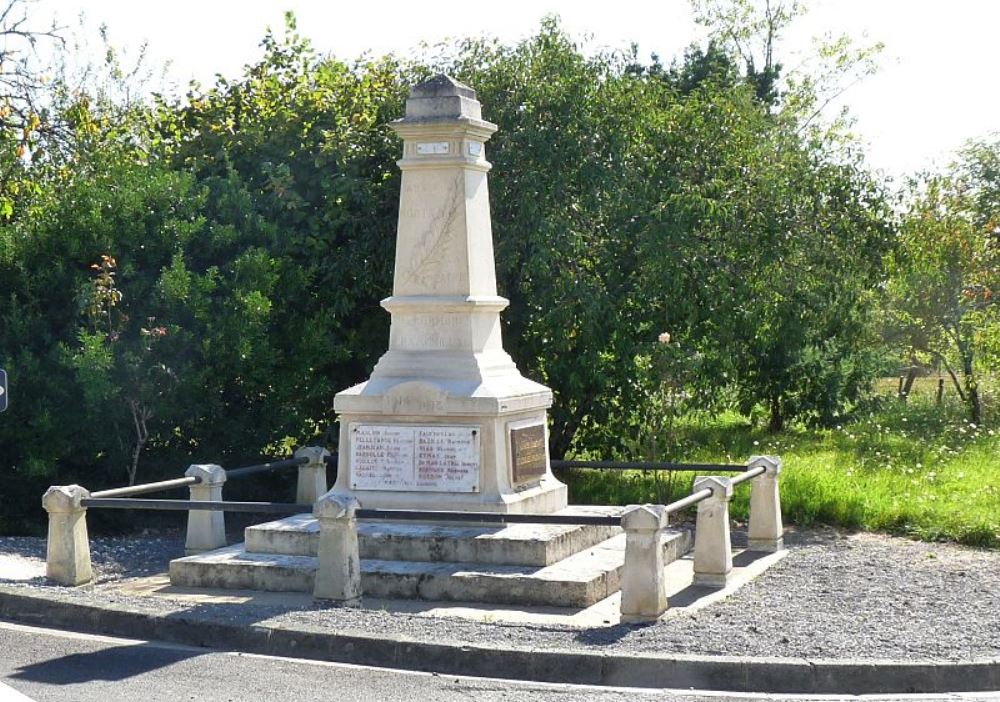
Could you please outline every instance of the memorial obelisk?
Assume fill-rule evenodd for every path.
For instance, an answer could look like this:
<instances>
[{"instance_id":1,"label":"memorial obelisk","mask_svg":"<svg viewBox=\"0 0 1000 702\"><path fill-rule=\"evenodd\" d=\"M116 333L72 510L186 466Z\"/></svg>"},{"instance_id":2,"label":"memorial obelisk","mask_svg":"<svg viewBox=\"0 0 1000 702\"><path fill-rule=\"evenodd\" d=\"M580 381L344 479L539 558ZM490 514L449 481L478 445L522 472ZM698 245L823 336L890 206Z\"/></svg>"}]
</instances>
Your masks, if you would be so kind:
<instances>
[{"instance_id":1,"label":"memorial obelisk","mask_svg":"<svg viewBox=\"0 0 1000 702\"><path fill-rule=\"evenodd\" d=\"M334 404L340 420L339 469L333 492L354 496L365 508L455 510L550 513L567 506L566 487L551 474L547 445L546 411L552 402L551 390L522 376L502 345L499 314L509 303L497 294L487 177L491 164L485 159L485 144L498 127L484 120L474 90L442 74L411 89L404 117L390 125L403 139L402 175L393 292L381 305L391 314L389 347L367 381L338 393Z\"/></svg>"}]
</instances>

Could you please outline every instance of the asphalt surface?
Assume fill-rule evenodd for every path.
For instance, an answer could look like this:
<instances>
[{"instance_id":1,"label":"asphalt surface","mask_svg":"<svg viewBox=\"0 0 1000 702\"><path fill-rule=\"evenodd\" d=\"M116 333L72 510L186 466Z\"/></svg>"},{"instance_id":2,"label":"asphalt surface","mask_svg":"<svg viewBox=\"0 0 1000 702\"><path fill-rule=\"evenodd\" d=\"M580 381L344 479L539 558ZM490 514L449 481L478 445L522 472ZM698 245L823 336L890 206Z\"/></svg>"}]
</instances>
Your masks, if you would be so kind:
<instances>
[{"instance_id":1,"label":"asphalt surface","mask_svg":"<svg viewBox=\"0 0 1000 702\"><path fill-rule=\"evenodd\" d=\"M665 702L705 702L709 700L744 702L807 700L918 700L922 702L990 699L985 695L839 697L743 695L523 683L491 679L448 676L243 654L169 644L72 633L0 622L0 701L21 699L18 692L37 702L113 702L119 700L166 700L198 702L356 700L385 702L423 700L443 701L512 702L523 700L596 700L600 702L623 702L627 700L661 700Z\"/></svg>"}]
</instances>

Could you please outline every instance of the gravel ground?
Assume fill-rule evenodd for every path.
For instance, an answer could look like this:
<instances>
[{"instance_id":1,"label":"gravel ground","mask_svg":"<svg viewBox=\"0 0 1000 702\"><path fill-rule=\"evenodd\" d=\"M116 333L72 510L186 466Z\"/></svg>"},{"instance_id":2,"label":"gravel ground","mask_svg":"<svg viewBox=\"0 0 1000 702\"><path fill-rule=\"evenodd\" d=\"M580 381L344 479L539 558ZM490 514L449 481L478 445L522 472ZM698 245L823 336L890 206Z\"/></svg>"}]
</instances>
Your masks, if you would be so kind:
<instances>
[{"instance_id":1,"label":"gravel ground","mask_svg":"<svg viewBox=\"0 0 1000 702\"><path fill-rule=\"evenodd\" d=\"M316 604L303 610L259 605L201 604L194 607L154 598L122 595L116 588L122 580L163 572L169 559L183 554L183 542L179 535L147 535L129 538L93 538L92 553L97 576L95 585L72 589L46 585L40 572L45 540L37 538L0 538L0 588L26 588L55 597L165 614L183 612L190 617L226 622L373 634L383 633L420 640L541 649L594 649L625 652L828 658L963 660L1000 657L1000 552L976 550L948 544L930 544L871 534L846 534L828 528L787 533L788 556L728 599L693 613L675 614L654 625L622 625L591 629L485 623ZM12 579L4 563L34 563L35 575L16 569Z\"/></svg>"}]
</instances>

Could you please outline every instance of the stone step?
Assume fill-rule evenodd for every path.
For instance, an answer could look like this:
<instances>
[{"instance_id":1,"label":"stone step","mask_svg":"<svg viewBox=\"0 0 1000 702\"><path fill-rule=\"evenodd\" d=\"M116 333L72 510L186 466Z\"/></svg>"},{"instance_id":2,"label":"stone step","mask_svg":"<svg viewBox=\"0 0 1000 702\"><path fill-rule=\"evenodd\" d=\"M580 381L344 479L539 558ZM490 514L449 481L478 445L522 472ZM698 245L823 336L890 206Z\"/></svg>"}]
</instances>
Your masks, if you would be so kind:
<instances>
[{"instance_id":1,"label":"stone step","mask_svg":"<svg viewBox=\"0 0 1000 702\"><path fill-rule=\"evenodd\" d=\"M516 524L503 526L464 525L456 524L445 525L414 522L358 521L360 554L362 558L395 561L469 562L490 564L542 566L553 564L622 532L617 526ZM246 528L245 533L247 553L295 555L316 555L319 529L317 520L309 514L301 514ZM619 508L573 507L559 513L620 514Z\"/></svg>"},{"instance_id":2,"label":"stone step","mask_svg":"<svg viewBox=\"0 0 1000 702\"><path fill-rule=\"evenodd\" d=\"M491 603L583 608L591 605L618 591L624 558L625 534L620 534L551 565L539 567L518 565L373 559L361 559L362 587L365 597ZM170 582L176 586L208 588L311 592L317 564L314 556L249 553L239 544L203 554L176 559L170 563ZM690 534L686 531L672 531L665 534L663 545L666 563L675 560L690 549Z\"/></svg>"}]
</instances>

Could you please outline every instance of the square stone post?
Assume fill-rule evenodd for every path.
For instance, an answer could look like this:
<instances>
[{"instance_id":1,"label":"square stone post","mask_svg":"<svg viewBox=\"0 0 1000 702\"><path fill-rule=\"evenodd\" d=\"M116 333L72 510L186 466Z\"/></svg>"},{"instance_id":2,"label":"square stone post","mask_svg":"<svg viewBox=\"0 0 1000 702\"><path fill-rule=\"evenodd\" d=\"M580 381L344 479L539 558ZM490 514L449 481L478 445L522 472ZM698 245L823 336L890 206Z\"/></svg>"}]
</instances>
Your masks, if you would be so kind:
<instances>
[{"instance_id":1,"label":"square stone post","mask_svg":"<svg viewBox=\"0 0 1000 702\"><path fill-rule=\"evenodd\" d=\"M92 567L86 519L86 508L81 506L80 501L90 496L89 491L79 485L51 486L42 497L42 504L49 516L46 569L46 577L60 584L74 586L89 582L92 578Z\"/></svg>"},{"instance_id":2,"label":"square stone post","mask_svg":"<svg viewBox=\"0 0 1000 702\"><path fill-rule=\"evenodd\" d=\"M781 459L775 456L752 456L748 468L764 467L765 472L752 480L751 486L749 526L749 550L770 553L780 551L783 547L783 527L780 503L779 482L779 475L782 469Z\"/></svg>"},{"instance_id":3,"label":"square stone post","mask_svg":"<svg viewBox=\"0 0 1000 702\"><path fill-rule=\"evenodd\" d=\"M357 524L355 515L359 502L352 497L327 493L314 504L313 514L319 520L320 530L318 552L318 563L314 587L314 598L356 602L362 594Z\"/></svg>"},{"instance_id":4,"label":"square stone post","mask_svg":"<svg viewBox=\"0 0 1000 702\"><path fill-rule=\"evenodd\" d=\"M707 488L712 491L712 495L699 503L696 525L695 540L694 575L693 584L720 588L726 586L733 567L732 558L729 516L729 501L733 493L733 487L730 478L715 476L698 476L694 482L693 493Z\"/></svg>"},{"instance_id":5,"label":"square stone post","mask_svg":"<svg viewBox=\"0 0 1000 702\"><path fill-rule=\"evenodd\" d=\"M298 466L298 478L296 496L296 503L313 504L328 491L325 458L331 454L323 447L310 446L297 449L294 454L295 458L307 458L309 462Z\"/></svg>"},{"instance_id":6,"label":"square stone post","mask_svg":"<svg viewBox=\"0 0 1000 702\"><path fill-rule=\"evenodd\" d=\"M188 555L196 554L226 546L225 516L223 511L188 510L188 525L185 552ZM201 482L190 485L190 501L222 501L222 487L226 480L226 473L221 466L214 464L192 464L185 473L185 477L199 477Z\"/></svg>"},{"instance_id":7,"label":"square stone post","mask_svg":"<svg viewBox=\"0 0 1000 702\"><path fill-rule=\"evenodd\" d=\"M632 506L622 516L622 526L626 533L626 547L621 590L621 618L622 622L655 621L666 611L668 605L665 582L663 549L661 545L663 530L667 524L667 515L663 506L658 505Z\"/></svg>"}]
</instances>

